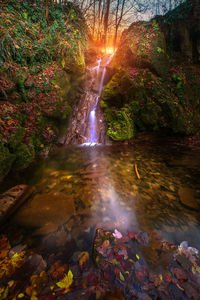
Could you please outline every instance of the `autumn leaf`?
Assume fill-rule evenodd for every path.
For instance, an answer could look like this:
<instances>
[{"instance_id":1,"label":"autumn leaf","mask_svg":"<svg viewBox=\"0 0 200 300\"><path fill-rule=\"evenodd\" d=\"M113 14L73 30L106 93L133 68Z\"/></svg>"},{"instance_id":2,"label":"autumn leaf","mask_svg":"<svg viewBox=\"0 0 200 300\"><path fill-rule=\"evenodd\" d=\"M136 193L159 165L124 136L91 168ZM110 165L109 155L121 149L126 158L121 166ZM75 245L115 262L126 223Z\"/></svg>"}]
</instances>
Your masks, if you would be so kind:
<instances>
[{"instance_id":1,"label":"autumn leaf","mask_svg":"<svg viewBox=\"0 0 200 300\"><path fill-rule=\"evenodd\" d=\"M122 235L116 228L113 234L114 237L118 239L121 239L122 237Z\"/></svg>"},{"instance_id":2,"label":"autumn leaf","mask_svg":"<svg viewBox=\"0 0 200 300\"><path fill-rule=\"evenodd\" d=\"M10 245L6 237L2 237L0 241L0 258L5 258L7 255L9 248L10 250Z\"/></svg>"},{"instance_id":3,"label":"autumn leaf","mask_svg":"<svg viewBox=\"0 0 200 300\"><path fill-rule=\"evenodd\" d=\"M64 292L64 293L68 293L69 289L70 290L69 288L73 282L73 272L72 274L71 270L69 270L67 275L65 275L65 277L60 281L56 283L58 287L63 288L61 289L65 289Z\"/></svg>"},{"instance_id":4,"label":"autumn leaf","mask_svg":"<svg viewBox=\"0 0 200 300\"><path fill-rule=\"evenodd\" d=\"M120 279L121 281L125 281L125 279L122 273L120 272L119 276L120 274Z\"/></svg>"},{"instance_id":5,"label":"autumn leaf","mask_svg":"<svg viewBox=\"0 0 200 300\"><path fill-rule=\"evenodd\" d=\"M137 168L137 164L135 162L135 171L138 179L140 179L140 176Z\"/></svg>"},{"instance_id":6,"label":"autumn leaf","mask_svg":"<svg viewBox=\"0 0 200 300\"><path fill-rule=\"evenodd\" d=\"M85 262L89 259L89 253L85 251L81 252L78 256L79 260L79 264L81 268L84 263Z\"/></svg>"},{"instance_id":7,"label":"autumn leaf","mask_svg":"<svg viewBox=\"0 0 200 300\"><path fill-rule=\"evenodd\" d=\"M140 258L138 254L136 254L136 257L139 261Z\"/></svg>"}]
</instances>

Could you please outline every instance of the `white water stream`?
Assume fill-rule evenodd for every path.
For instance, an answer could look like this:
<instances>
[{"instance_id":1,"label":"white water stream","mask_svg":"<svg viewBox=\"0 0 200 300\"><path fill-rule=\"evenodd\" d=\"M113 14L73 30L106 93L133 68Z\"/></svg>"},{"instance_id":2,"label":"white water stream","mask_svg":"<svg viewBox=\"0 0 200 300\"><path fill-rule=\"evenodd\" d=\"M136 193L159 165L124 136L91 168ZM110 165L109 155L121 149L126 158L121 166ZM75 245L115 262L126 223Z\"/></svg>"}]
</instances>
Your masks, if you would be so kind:
<instances>
[{"instance_id":1,"label":"white water stream","mask_svg":"<svg viewBox=\"0 0 200 300\"><path fill-rule=\"evenodd\" d=\"M98 92L95 99L95 103L90 112L89 117L89 133L87 139L83 145L88 146L93 146L97 144L98 144L97 125L96 111L98 104L100 98L103 90L105 76L106 74L106 66L110 63L112 56L111 54L106 62L106 64L104 64L102 73L100 79L99 87ZM96 71L94 75L92 76L95 76L95 81L98 82L99 80L99 72L100 74L102 60L100 59L98 60L97 61L97 65L90 70L95 71Z\"/></svg>"}]
</instances>

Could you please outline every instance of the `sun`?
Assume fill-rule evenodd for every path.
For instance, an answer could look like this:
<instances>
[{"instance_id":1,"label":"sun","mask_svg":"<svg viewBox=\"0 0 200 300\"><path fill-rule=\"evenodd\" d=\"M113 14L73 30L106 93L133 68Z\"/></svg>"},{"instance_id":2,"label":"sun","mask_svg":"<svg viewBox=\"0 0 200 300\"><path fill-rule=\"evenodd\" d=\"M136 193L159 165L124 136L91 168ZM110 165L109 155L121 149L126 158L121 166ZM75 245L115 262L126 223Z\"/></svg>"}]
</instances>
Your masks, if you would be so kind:
<instances>
[{"instance_id":1,"label":"sun","mask_svg":"<svg viewBox=\"0 0 200 300\"><path fill-rule=\"evenodd\" d=\"M112 48L106 48L106 53L109 54L113 54L114 53L114 49Z\"/></svg>"},{"instance_id":2,"label":"sun","mask_svg":"<svg viewBox=\"0 0 200 300\"><path fill-rule=\"evenodd\" d=\"M108 54L113 54L114 53L114 49L115 48L109 47L105 49L102 49L102 52Z\"/></svg>"}]
</instances>

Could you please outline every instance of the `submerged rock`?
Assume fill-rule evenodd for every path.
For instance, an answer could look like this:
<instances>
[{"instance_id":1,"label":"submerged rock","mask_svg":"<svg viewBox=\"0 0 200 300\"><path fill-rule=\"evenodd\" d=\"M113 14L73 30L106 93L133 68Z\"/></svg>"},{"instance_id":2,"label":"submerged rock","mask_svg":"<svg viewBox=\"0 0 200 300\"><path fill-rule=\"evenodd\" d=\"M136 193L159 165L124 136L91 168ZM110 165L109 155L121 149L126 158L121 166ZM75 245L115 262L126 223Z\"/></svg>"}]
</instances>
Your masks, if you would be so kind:
<instances>
[{"instance_id":1,"label":"submerged rock","mask_svg":"<svg viewBox=\"0 0 200 300\"><path fill-rule=\"evenodd\" d=\"M200 205L200 204L197 198L195 198L195 191L193 189L186 187L180 187L178 191L178 192L180 199L181 204L185 207L192 210L199 211Z\"/></svg>"},{"instance_id":2,"label":"submerged rock","mask_svg":"<svg viewBox=\"0 0 200 300\"><path fill-rule=\"evenodd\" d=\"M32 227L37 228L36 234L44 234L50 232L57 227L65 222L73 215L75 211L75 207L73 198L61 192L49 192L51 193L39 194L35 195L29 202L27 206L22 208L19 213L15 216L15 220L20 224L24 226ZM53 219L53 224L51 223Z\"/></svg>"}]
</instances>

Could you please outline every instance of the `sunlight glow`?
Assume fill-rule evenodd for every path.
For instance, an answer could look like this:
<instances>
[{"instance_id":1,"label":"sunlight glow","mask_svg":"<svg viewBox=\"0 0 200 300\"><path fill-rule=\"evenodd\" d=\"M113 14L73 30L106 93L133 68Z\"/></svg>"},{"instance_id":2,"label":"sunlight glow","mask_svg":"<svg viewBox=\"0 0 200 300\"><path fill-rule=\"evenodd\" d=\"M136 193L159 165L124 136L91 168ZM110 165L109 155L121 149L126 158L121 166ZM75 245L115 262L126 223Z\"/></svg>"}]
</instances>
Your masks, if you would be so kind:
<instances>
[{"instance_id":1,"label":"sunlight glow","mask_svg":"<svg viewBox=\"0 0 200 300\"><path fill-rule=\"evenodd\" d=\"M114 48L110 47L109 48L103 49L102 50L103 53L109 54L113 54L114 52Z\"/></svg>"}]
</instances>

